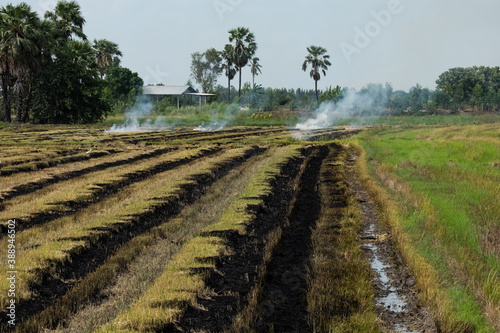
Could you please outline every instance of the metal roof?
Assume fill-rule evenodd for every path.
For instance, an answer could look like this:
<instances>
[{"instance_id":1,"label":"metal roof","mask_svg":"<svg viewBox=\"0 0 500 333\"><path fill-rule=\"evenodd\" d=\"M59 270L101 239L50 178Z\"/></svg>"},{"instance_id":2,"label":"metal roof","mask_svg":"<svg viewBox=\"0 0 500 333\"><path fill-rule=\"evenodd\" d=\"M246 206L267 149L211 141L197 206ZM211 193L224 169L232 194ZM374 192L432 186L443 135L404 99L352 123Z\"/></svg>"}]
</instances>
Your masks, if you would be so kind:
<instances>
[{"instance_id":1,"label":"metal roof","mask_svg":"<svg viewBox=\"0 0 500 333\"><path fill-rule=\"evenodd\" d=\"M215 94L207 93L187 93L187 95L202 96L216 96Z\"/></svg>"},{"instance_id":2,"label":"metal roof","mask_svg":"<svg viewBox=\"0 0 500 333\"><path fill-rule=\"evenodd\" d=\"M192 93L196 93L195 88L194 90L191 86L185 85L187 86L144 86L143 89L143 94L146 95L180 95Z\"/></svg>"}]
</instances>

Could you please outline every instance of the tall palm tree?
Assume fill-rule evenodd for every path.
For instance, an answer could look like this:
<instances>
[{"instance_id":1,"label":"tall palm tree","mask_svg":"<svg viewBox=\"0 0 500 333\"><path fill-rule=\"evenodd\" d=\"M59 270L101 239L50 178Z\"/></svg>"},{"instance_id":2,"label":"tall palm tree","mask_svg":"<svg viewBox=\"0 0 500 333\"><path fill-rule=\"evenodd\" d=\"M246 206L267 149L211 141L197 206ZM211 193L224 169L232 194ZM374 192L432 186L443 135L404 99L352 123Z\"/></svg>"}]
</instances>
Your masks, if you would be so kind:
<instances>
[{"instance_id":1,"label":"tall palm tree","mask_svg":"<svg viewBox=\"0 0 500 333\"><path fill-rule=\"evenodd\" d=\"M228 79L228 101L231 102L231 88L230 81L235 77L236 73L236 69L233 62L234 56L234 50L232 45L230 44L226 44L224 49L221 53L221 57L222 57L224 61L222 65L222 68L226 75Z\"/></svg>"},{"instance_id":2,"label":"tall palm tree","mask_svg":"<svg viewBox=\"0 0 500 333\"><path fill-rule=\"evenodd\" d=\"M118 57L123 55L122 54L118 47L118 44L112 42L105 39L95 40L94 41L93 47L96 52L96 62L99 68L100 75L102 79L107 69L114 66L115 64L119 63Z\"/></svg>"},{"instance_id":3,"label":"tall palm tree","mask_svg":"<svg viewBox=\"0 0 500 333\"><path fill-rule=\"evenodd\" d=\"M311 65L310 77L314 79L315 83L315 89L317 100L318 102L319 100L317 85L317 82L320 80L321 76L320 72L322 72L325 77L326 75L326 71L331 64L329 60L330 56L326 54L327 50L319 46L311 46L306 48L309 53L306 58L302 66L303 71L306 71L309 64Z\"/></svg>"},{"instance_id":4,"label":"tall palm tree","mask_svg":"<svg viewBox=\"0 0 500 333\"><path fill-rule=\"evenodd\" d=\"M30 6L24 3L15 6L10 4L0 8L0 70L4 107L3 113L5 122L11 122L11 93L14 92L18 94L18 105L16 121L20 122L26 121L27 116L27 110L24 106L25 96L30 93L28 89L31 85L30 75L40 63L41 53L39 43L42 39L42 33L39 29L40 25L40 21L36 12L32 11Z\"/></svg>"},{"instance_id":5,"label":"tall palm tree","mask_svg":"<svg viewBox=\"0 0 500 333\"><path fill-rule=\"evenodd\" d=\"M252 60L251 64L250 64L252 76L252 86L255 87L254 79L255 77L256 76L262 73L261 69L262 67L259 62L261 60L257 57L253 57Z\"/></svg>"},{"instance_id":6,"label":"tall palm tree","mask_svg":"<svg viewBox=\"0 0 500 333\"><path fill-rule=\"evenodd\" d=\"M75 1L70 1L60 0L57 4L53 12L46 11L45 17L55 23L58 31L58 36L62 43L66 39L71 39L73 35L74 35L84 40L88 39L83 32L83 26L86 21L82 15L80 5Z\"/></svg>"},{"instance_id":7,"label":"tall palm tree","mask_svg":"<svg viewBox=\"0 0 500 333\"><path fill-rule=\"evenodd\" d=\"M248 28L238 27L238 28L229 30L228 32L230 35L228 40L232 43L234 40L234 57L233 62L239 72L239 96L241 96L241 76L242 68L246 66L250 60L257 50L257 46L254 34L250 32Z\"/></svg>"}]
</instances>

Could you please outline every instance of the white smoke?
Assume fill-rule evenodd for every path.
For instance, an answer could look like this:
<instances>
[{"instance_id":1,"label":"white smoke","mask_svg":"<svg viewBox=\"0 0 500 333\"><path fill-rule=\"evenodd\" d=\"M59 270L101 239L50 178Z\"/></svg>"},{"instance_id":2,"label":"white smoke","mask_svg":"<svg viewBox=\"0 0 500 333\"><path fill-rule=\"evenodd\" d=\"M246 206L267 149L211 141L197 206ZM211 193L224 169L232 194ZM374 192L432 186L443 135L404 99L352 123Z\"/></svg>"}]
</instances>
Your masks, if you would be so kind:
<instances>
[{"instance_id":1,"label":"white smoke","mask_svg":"<svg viewBox=\"0 0 500 333\"><path fill-rule=\"evenodd\" d=\"M125 113L125 122L120 125L113 124L111 128L104 132L113 133L140 132L141 131L154 131L169 130L170 127L163 118L158 118L154 120L150 119L150 118L141 123L139 119L149 117L153 108L153 105L151 101L147 96L141 95L138 98L134 106Z\"/></svg>"},{"instance_id":2,"label":"white smoke","mask_svg":"<svg viewBox=\"0 0 500 333\"><path fill-rule=\"evenodd\" d=\"M200 131L204 132L209 131L219 131L223 130L226 126L227 125L227 121L213 121L207 125L206 126L204 122L202 122L202 124L195 128L192 129L195 131Z\"/></svg>"},{"instance_id":3,"label":"white smoke","mask_svg":"<svg viewBox=\"0 0 500 333\"><path fill-rule=\"evenodd\" d=\"M202 124L195 128L192 129L195 131L219 131L224 130L227 125L232 122L241 111L248 111L248 108L242 108L235 104L231 104L226 106L222 112L216 110L212 110L210 117L210 122L206 125L203 121Z\"/></svg>"},{"instance_id":4,"label":"white smoke","mask_svg":"<svg viewBox=\"0 0 500 333\"><path fill-rule=\"evenodd\" d=\"M296 128L302 130L312 130L324 128L346 123L350 125L355 125L372 121L383 113L387 104L389 95L387 85L385 88L380 85L373 85L366 88L364 88L359 92L353 89L344 89L342 98L337 102L330 101L321 103L317 110L313 112L312 117L296 125Z\"/></svg>"}]
</instances>

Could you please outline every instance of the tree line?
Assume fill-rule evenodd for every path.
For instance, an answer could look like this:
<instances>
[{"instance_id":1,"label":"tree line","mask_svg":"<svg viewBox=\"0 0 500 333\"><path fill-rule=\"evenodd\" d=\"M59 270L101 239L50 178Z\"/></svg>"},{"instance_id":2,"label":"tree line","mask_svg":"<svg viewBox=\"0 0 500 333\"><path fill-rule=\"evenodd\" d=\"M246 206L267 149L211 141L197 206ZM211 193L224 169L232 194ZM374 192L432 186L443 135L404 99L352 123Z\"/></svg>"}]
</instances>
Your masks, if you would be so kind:
<instances>
[{"instance_id":1,"label":"tree line","mask_svg":"<svg viewBox=\"0 0 500 333\"><path fill-rule=\"evenodd\" d=\"M228 101L231 101L231 82L235 77L239 73L238 96L241 97L242 83L242 69L249 64L250 65L254 83L255 76L262 72L258 57L254 57L257 49L257 45L254 34L247 28L243 27L239 27L228 31L229 35L228 39L230 43L226 44L221 51L211 48L202 53L196 52L191 55L192 59L191 66L191 77L201 86L203 93L214 93L217 80L220 75L224 73L228 80Z\"/></svg>"},{"instance_id":2,"label":"tree line","mask_svg":"<svg viewBox=\"0 0 500 333\"><path fill-rule=\"evenodd\" d=\"M468 107L474 110L493 111L498 111L500 107L500 67L473 66L465 68L453 68L441 74L436 82L437 88L434 98L434 102L441 107L454 110L463 110Z\"/></svg>"},{"instance_id":3,"label":"tree line","mask_svg":"<svg viewBox=\"0 0 500 333\"><path fill-rule=\"evenodd\" d=\"M215 100L232 102L231 94L235 95L236 91L232 91L231 82L239 72L238 101L248 106L268 110L278 108L305 108L314 107L314 102L338 101L353 89L330 87L323 91L318 90L318 82L332 64L325 48L313 45L306 48L308 52L302 65L304 72L310 66L310 76L315 82L314 96L290 89L265 89L255 83L255 76L262 73L258 58L254 56L257 48L254 35L246 28L240 27L229 31L230 44L226 44L221 52L213 48L202 53L198 52L192 54L191 76L201 87L203 92L217 94ZM453 68L441 74L436 82L437 86L436 90L432 91L417 84L407 92L399 90L394 92L391 85L369 84L356 93L361 97L376 96L374 106L375 110L362 112L378 112L382 110L392 114L435 113L446 111L498 111L500 107L500 67L473 67L466 68ZM252 76L252 85L246 83L242 90L241 81L242 68L249 65ZM218 78L223 72L228 79L227 89L216 84ZM227 94L227 99L221 98L225 90Z\"/></svg>"},{"instance_id":4,"label":"tree line","mask_svg":"<svg viewBox=\"0 0 500 333\"><path fill-rule=\"evenodd\" d=\"M10 123L15 116L15 122L54 123L87 123L99 121L113 108L131 102L139 92L144 83L137 73L133 73L128 69L120 66L121 53L117 44L104 39L89 41L83 30L85 21L77 1L58 1L54 11L47 11L42 19L26 2L18 5L8 4L0 8L0 77L2 116L3 122Z\"/></svg>"},{"instance_id":5,"label":"tree line","mask_svg":"<svg viewBox=\"0 0 500 333\"><path fill-rule=\"evenodd\" d=\"M0 7L0 90L1 117L4 122L63 123L87 123L99 121L111 110L122 110L134 103L144 83L138 74L120 66L121 53L117 44L104 39L89 41L83 30L85 20L76 1L60 0L53 11L47 11L42 18L25 3L14 5L10 4ZM351 88L330 87L323 91L318 89L318 82L332 64L325 48L313 45L309 46L302 67L314 81L314 90L264 88L255 82L255 77L262 73L260 59L256 57L257 43L254 35L246 26L228 30L228 42L219 50L214 48L191 54L191 77L200 85L203 92L216 94L214 100L240 103L258 109L268 110L281 109L310 109L322 101L340 101L343 97L353 93ZM355 93L361 96L375 96L373 107L376 112L386 111L392 114L469 110L498 111L500 107L500 67L470 67L466 68L453 68L439 75L436 91L432 91L417 84L409 92L394 91L390 85L370 84ZM242 83L242 70L248 66L250 70L252 83ZM228 88L216 84L220 75L226 75ZM238 75L237 89L232 87L231 82ZM353 112L360 112L360 107L354 107Z\"/></svg>"},{"instance_id":6,"label":"tree line","mask_svg":"<svg viewBox=\"0 0 500 333\"><path fill-rule=\"evenodd\" d=\"M255 83L255 76L262 74L262 67L259 62L260 60L255 54L257 50L257 45L254 34L246 27L239 27L228 31L229 35L228 39L230 43L226 44L221 51L211 48L202 53L196 52L191 55L192 59L191 64L191 77L201 86L203 93L216 93L216 83L218 78L223 72L228 81L227 90L228 96L227 101L231 101L231 82L235 77L238 72L239 76L238 89L238 97L241 98L242 88L242 70L245 66L249 65L252 76L252 88L260 89ZM319 46L313 45L307 48L308 54L301 68L305 71L311 66L310 76L315 82L315 88L316 100L319 100L317 83L321 77L321 72L325 77L328 67L332 65L329 60L330 56L326 54L327 50Z\"/></svg>"}]
</instances>

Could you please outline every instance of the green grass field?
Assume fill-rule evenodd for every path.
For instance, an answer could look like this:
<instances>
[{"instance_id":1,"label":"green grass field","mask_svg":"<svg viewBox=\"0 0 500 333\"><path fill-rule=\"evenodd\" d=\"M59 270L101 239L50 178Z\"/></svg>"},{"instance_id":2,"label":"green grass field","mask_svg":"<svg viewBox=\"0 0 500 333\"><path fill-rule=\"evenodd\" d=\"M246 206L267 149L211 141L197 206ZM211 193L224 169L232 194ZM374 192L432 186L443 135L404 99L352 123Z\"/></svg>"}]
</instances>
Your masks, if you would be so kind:
<instances>
[{"instance_id":1,"label":"green grass field","mask_svg":"<svg viewBox=\"0 0 500 333\"><path fill-rule=\"evenodd\" d=\"M469 329L480 332L492 332L500 329L500 131L500 123L480 124L481 120L475 120L477 125L445 125L405 127L377 127L358 135L359 142L366 151L366 162L369 172L388 195L380 201L393 201L396 209L390 211L390 205L386 202L388 219L400 234L400 242L409 241L401 245L418 278L420 269L427 265L426 273L433 283L426 281L422 274L420 287L425 301L434 303L434 309L448 331ZM438 295L438 299L428 299L432 296Z\"/></svg>"}]
</instances>

